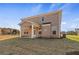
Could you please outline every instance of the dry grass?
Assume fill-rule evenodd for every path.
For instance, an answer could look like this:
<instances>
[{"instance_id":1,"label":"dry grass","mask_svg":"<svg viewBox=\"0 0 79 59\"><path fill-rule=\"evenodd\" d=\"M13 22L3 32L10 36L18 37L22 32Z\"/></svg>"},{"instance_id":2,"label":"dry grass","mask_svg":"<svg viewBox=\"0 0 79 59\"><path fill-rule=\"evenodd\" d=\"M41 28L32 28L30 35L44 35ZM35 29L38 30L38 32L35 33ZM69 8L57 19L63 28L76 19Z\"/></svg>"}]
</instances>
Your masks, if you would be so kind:
<instances>
[{"instance_id":1,"label":"dry grass","mask_svg":"<svg viewBox=\"0 0 79 59\"><path fill-rule=\"evenodd\" d=\"M55 39L57 40L53 39L55 40L51 39L33 39L19 38L14 38L16 39L12 39L1 41L0 42L0 54L10 54L17 55L15 54L21 55L19 54L26 55L44 55L57 54L64 54L63 48L64 50L64 43L63 45L64 41L61 39ZM59 47L59 45L60 45L60 46Z\"/></svg>"},{"instance_id":2,"label":"dry grass","mask_svg":"<svg viewBox=\"0 0 79 59\"><path fill-rule=\"evenodd\" d=\"M71 40L78 41L79 43L79 35L67 35L66 37Z\"/></svg>"},{"instance_id":3,"label":"dry grass","mask_svg":"<svg viewBox=\"0 0 79 59\"><path fill-rule=\"evenodd\" d=\"M4 40L14 38L19 37L19 35L0 35L0 40Z\"/></svg>"},{"instance_id":4,"label":"dry grass","mask_svg":"<svg viewBox=\"0 0 79 59\"><path fill-rule=\"evenodd\" d=\"M19 38L20 37L16 38L13 37L7 40L4 40L0 41L0 54L3 55L62 55L66 53L67 52L75 51L79 51L79 43L71 40L65 39L33 39Z\"/></svg>"}]
</instances>

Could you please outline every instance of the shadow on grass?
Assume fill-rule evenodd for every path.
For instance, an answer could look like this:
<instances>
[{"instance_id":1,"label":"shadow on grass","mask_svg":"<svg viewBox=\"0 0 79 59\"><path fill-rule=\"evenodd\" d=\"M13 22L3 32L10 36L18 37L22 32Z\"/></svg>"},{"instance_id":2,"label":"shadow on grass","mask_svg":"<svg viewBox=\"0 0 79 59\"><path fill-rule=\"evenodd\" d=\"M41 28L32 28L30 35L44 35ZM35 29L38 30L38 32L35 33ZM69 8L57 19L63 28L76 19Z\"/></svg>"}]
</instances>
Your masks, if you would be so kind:
<instances>
[{"instance_id":1,"label":"shadow on grass","mask_svg":"<svg viewBox=\"0 0 79 59\"><path fill-rule=\"evenodd\" d=\"M79 48L79 41L72 40L68 38L64 39L69 43L70 43L69 47L68 48L76 49L73 51L72 50L64 53L66 54L64 55L79 55L79 50L76 50L77 49L73 47L76 46L73 44L77 44ZM71 44L74 45L74 46L71 46Z\"/></svg>"},{"instance_id":2,"label":"shadow on grass","mask_svg":"<svg viewBox=\"0 0 79 59\"><path fill-rule=\"evenodd\" d=\"M70 52L66 52L66 55L79 55L79 51L72 51Z\"/></svg>"},{"instance_id":3,"label":"shadow on grass","mask_svg":"<svg viewBox=\"0 0 79 59\"><path fill-rule=\"evenodd\" d=\"M68 38L64 39L66 40L73 43L79 43L79 41L72 40Z\"/></svg>"}]
</instances>

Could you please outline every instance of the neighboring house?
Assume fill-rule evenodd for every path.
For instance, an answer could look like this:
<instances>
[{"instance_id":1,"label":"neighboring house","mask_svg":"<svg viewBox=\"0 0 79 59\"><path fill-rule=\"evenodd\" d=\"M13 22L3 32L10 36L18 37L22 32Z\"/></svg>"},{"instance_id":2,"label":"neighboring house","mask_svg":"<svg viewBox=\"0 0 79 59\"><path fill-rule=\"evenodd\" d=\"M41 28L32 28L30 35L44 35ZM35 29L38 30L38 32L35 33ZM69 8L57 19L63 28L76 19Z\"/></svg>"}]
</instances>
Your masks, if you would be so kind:
<instances>
[{"instance_id":1,"label":"neighboring house","mask_svg":"<svg viewBox=\"0 0 79 59\"><path fill-rule=\"evenodd\" d=\"M2 33L2 28L0 28L0 36Z\"/></svg>"},{"instance_id":2,"label":"neighboring house","mask_svg":"<svg viewBox=\"0 0 79 59\"><path fill-rule=\"evenodd\" d=\"M62 31L61 34L61 38L66 38L66 34L68 34L64 31Z\"/></svg>"},{"instance_id":3,"label":"neighboring house","mask_svg":"<svg viewBox=\"0 0 79 59\"><path fill-rule=\"evenodd\" d=\"M48 38L60 38L61 26L61 21L62 11L60 10L58 11L52 12L44 14L36 15L38 16L33 16L21 19L20 28L21 26L21 37L35 38L39 37Z\"/></svg>"},{"instance_id":4,"label":"neighboring house","mask_svg":"<svg viewBox=\"0 0 79 59\"><path fill-rule=\"evenodd\" d=\"M10 28L0 28L0 35L4 35L13 34L19 34L20 33L19 30Z\"/></svg>"},{"instance_id":5,"label":"neighboring house","mask_svg":"<svg viewBox=\"0 0 79 59\"><path fill-rule=\"evenodd\" d=\"M79 28L76 28L75 30L77 34L78 36L79 34Z\"/></svg>"}]
</instances>

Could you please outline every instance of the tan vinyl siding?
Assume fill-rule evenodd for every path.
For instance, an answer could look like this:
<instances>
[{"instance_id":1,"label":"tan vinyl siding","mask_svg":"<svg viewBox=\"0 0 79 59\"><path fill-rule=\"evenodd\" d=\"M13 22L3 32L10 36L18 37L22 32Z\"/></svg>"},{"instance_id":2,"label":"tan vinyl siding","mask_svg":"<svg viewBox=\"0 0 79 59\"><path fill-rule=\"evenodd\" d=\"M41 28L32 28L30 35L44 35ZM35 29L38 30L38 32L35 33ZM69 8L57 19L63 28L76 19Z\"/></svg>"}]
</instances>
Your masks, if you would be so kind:
<instances>
[{"instance_id":1,"label":"tan vinyl siding","mask_svg":"<svg viewBox=\"0 0 79 59\"><path fill-rule=\"evenodd\" d=\"M60 38L61 26L61 18L62 14L61 16L62 12L61 14L62 11L55 11L57 12L52 12L47 14L43 14L39 15L26 18L25 18L22 20L20 26L21 24L21 36L31 37L32 35L32 29L29 30L31 30L28 35L26 34L24 34L24 32L28 32L28 29L30 25L31 27L33 22L35 24L34 27L34 33L36 34L33 34L37 37L43 37L56 38ZM35 30L39 28L40 26L41 30ZM43 33L39 34L39 32L40 31ZM53 34L53 32L56 32L56 34ZM50 23L48 24L43 24L45 23ZM43 30L48 30L46 32ZM43 21L42 19L43 17Z\"/></svg>"}]
</instances>

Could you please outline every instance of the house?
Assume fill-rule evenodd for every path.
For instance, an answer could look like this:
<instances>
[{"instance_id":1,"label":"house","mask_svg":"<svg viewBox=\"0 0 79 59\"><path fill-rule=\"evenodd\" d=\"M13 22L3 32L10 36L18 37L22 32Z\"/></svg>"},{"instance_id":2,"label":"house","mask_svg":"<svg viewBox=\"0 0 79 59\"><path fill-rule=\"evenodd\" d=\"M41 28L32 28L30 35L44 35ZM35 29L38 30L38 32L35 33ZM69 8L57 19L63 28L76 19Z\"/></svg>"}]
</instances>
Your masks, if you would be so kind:
<instances>
[{"instance_id":1,"label":"house","mask_svg":"<svg viewBox=\"0 0 79 59\"><path fill-rule=\"evenodd\" d=\"M60 38L61 26L61 21L62 11L60 10L57 11L44 14L36 15L38 16L33 16L25 18L22 18L21 21L20 25L21 31L21 37L34 38L42 37L45 38Z\"/></svg>"},{"instance_id":2,"label":"house","mask_svg":"<svg viewBox=\"0 0 79 59\"><path fill-rule=\"evenodd\" d=\"M64 31L63 31L59 34L61 34L61 38L66 38L66 34L68 34Z\"/></svg>"},{"instance_id":3,"label":"house","mask_svg":"<svg viewBox=\"0 0 79 59\"><path fill-rule=\"evenodd\" d=\"M19 34L19 30L10 28L0 28L0 35L4 35L13 34Z\"/></svg>"},{"instance_id":4,"label":"house","mask_svg":"<svg viewBox=\"0 0 79 59\"><path fill-rule=\"evenodd\" d=\"M77 34L78 36L79 34L79 28L76 28L75 31Z\"/></svg>"},{"instance_id":5,"label":"house","mask_svg":"<svg viewBox=\"0 0 79 59\"><path fill-rule=\"evenodd\" d=\"M2 28L0 28L0 36L2 33Z\"/></svg>"}]
</instances>

